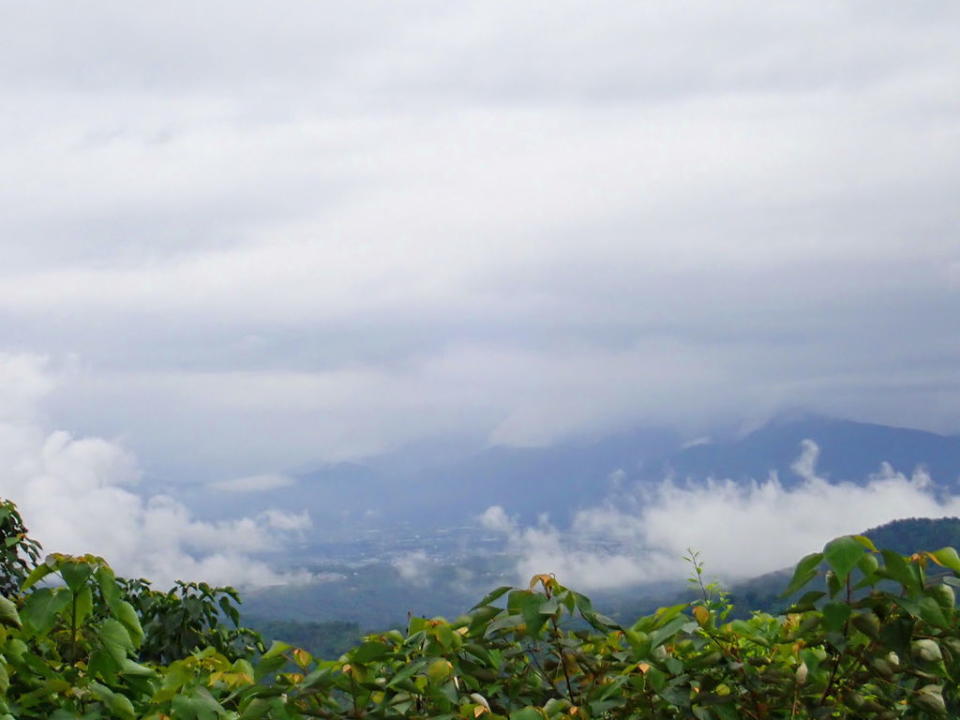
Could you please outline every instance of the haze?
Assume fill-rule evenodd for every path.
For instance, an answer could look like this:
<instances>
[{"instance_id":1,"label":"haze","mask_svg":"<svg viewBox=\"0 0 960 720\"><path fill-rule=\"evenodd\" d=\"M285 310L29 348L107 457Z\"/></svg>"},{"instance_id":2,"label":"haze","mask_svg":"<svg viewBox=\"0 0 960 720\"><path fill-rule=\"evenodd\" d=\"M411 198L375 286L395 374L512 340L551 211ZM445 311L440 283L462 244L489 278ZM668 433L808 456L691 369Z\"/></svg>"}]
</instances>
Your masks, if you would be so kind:
<instances>
[{"instance_id":1,"label":"haze","mask_svg":"<svg viewBox=\"0 0 960 720\"><path fill-rule=\"evenodd\" d=\"M141 481L144 494L196 485L284 488L290 469L367 457L435 438L475 445L536 446L638 426L667 426L692 439L722 427L750 426L789 408L950 433L960 431L957 316L960 309L960 47L955 39L960 7L949 3L845 2L788 6L768 3L372 2L347 3L6 3L0 28L0 135L2 259L0 263L0 384L8 466L29 468L56 429L96 441L125 468L116 484L90 475L93 488ZM307 522L295 514L258 519L259 533L295 532Z\"/></svg>"}]
</instances>

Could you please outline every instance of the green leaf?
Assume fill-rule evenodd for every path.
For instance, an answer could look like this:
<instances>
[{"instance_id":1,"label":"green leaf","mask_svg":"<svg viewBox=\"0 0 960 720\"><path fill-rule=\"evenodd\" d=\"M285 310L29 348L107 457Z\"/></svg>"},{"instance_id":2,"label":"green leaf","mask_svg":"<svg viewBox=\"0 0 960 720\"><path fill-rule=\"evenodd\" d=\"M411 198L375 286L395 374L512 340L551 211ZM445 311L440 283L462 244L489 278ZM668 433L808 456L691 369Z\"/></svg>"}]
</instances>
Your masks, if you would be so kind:
<instances>
[{"instance_id":1,"label":"green leaf","mask_svg":"<svg viewBox=\"0 0 960 720\"><path fill-rule=\"evenodd\" d=\"M863 544L853 536L844 536L835 539L826 545L823 552L824 559L836 575L840 583L844 583L850 573L860 560L863 555L867 551Z\"/></svg>"},{"instance_id":2,"label":"green leaf","mask_svg":"<svg viewBox=\"0 0 960 720\"><path fill-rule=\"evenodd\" d=\"M122 665L108 652L102 647L94 650L91 654L88 665L89 675L101 678L108 682L112 683L116 681L118 672L122 669Z\"/></svg>"},{"instance_id":3,"label":"green leaf","mask_svg":"<svg viewBox=\"0 0 960 720\"><path fill-rule=\"evenodd\" d=\"M653 617L655 622L655 626L660 627L665 625L681 614L690 607L690 603L682 603L671 606L659 608ZM634 624L634 629L643 629L638 627L639 622Z\"/></svg>"},{"instance_id":4,"label":"green leaf","mask_svg":"<svg viewBox=\"0 0 960 720\"><path fill-rule=\"evenodd\" d=\"M599 630L618 630L622 628L614 619L595 611L590 611L588 612L583 612L582 616L590 625Z\"/></svg>"},{"instance_id":5,"label":"green leaf","mask_svg":"<svg viewBox=\"0 0 960 720\"><path fill-rule=\"evenodd\" d=\"M815 608L815 603L827 594L822 591L808 591L801 596L788 610L790 612L805 612Z\"/></svg>"},{"instance_id":6,"label":"green leaf","mask_svg":"<svg viewBox=\"0 0 960 720\"><path fill-rule=\"evenodd\" d=\"M540 613L540 608L547 600L544 595L526 590L519 590L509 593L507 606L510 612L516 614L518 610L526 627L526 634L532 637L537 635L549 617Z\"/></svg>"},{"instance_id":7,"label":"green leaf","mask_svg":"<svg viewBox=\"0 0 960 720\"><path fill-rule=\"evenodd\" d=\"M136 716L132 703L127 697L104 686L99 683L94 682L89 686L92 693L99 701L103 703L112 714L124 720L135 720Z\"/></svg>"},{"instance_id":8,"label":"green leaf","mask_svg":"<svg viewBox=\"0 0 960 720\"><path fill-rule=\"evenodd\" d=\"M749 640L764 647L769 647L770 643L768 639L763 636L749 621L743 620L734 620L729 625L736 633L744 638Z\"/></svg>"},{"instance_id":9,"label":"green leaf","mask_svg":"<svg viewBox=\"0 0 960 720\"><path fill-rule=\"evenodd\" d=\"M274 641L266 653L263 654L262 659L264 660L268 660L281 655L292 648L290 644L279 641Z\"/></svg>"},{"instance_id":10,"label":"green leaf","mask_svg":"<svg viewBox=\"0 0 960 720\"><path fill-rule=\"evenodd\" d=\"M92 612L93 608L93 598L91 586L87 585L82 587L76 597L75 611L76 615L76 622L78 626L82 625Z\"/></svg>"},{"instance_id":11,"label":"green leaf","mask_svg":"<svg viewBox=\"0 0 960 720\"><path fill-rule=\"evenodd\" d=\"M120 664L120 672L124 675L138 677L157 677L157 672L151 668L136 662L126 657Z\"/></svg>"},{"instance_id":12,"label":"green leaf","mask_svg":"<svg viewBox=\"0 0 960 720\"><path fill-rule=\"evenodd\" d=\"M880 621L877 615L871 611L857 614L853 616L852 621L853 625L862 633L875 640L879 638L880 628Z\"/></svg>"},{"instance_id":13,"label":"green leaf","mask_svg":"<svg viewBox=\"0 0 960 720\"><path fill-rule=\"evenodd\" d=\"M651 648L656 648L678 633L687 623L692 622L687 616L678 616L673 619L662 627L649 634Z\"/></svg>"},{"instance_id":14,"label":"green leaf","mask_svg":"<svg viewBox=\"0 0 960 720\"><path fill-rule=\"evenodd\" d=\"M93 572L93 568L91 564L86 562L68 561L60 564L59 569L61 575L69 588L75 593L82 587Z\"/></svg>"},{"instance_id":15,"label":"green leaf","mask_svg":"<svg viewBox=\"0 0 960 720\"><path fill-rule=\"evenodd\" d=\"M781 593L780 597L787 597L794 594L813 579L817 574L820 563L823 561L823 553L814 553L806 556L800 560L796 567L792 578L786 589Z\"/></svg>"},{"instance_id":16,"label":"green leaf","mask_svg":"<svg viewBox=\"0 0 960 720\"><path fill-rule=\"evenodd\" d=\"M543 720L544 716L538 709L529 706L522 709L511 712L509 716L509 720Z\"/></svg>"},{"instance_id":17,"label":"green leaf","mask_svg":"<svg viewBox=\"0 0 960 720\"><path fill-rule=\"evenodd\" d=\"M255 680L259 682L263 678L283 668L288 663L287 658L282 655L277 655L269 658L263 657L257 664L255 668Z\"/></svg>"},{"instance_id":18,"label":"green leaf","mask_svg":"<svg viewBox=\"0 0 960 720\"><path fill-rule=\"evenodd\" d=\"M934 598L927 596L919 597L915 602L915 610L914 614L930 625L945 629L949 627L950 623L943 611L940 605ZM898 598L895 601L904 602L902 599Z\"/></svg>"},{"instance_id":19,"label":"green leaf","mask_svg":"<svg viewBox=\"0 0 960 720\"><path fill-rule=\"evenodd\" d=\"M955 574L960 575L960 557L954 548L948 546L935 551L930 554L939 564L952 570Z\"/></svg>"},{"instance_id":20,"label":"green leaf","mask_svg":"<svg viewBox=\"0 0 960 720\"><path fill-rule=\"evenodd\" d=\"M489 593L475 605L470 609L473 610L490 604L511 590L511 586L502 586L497 588Z\"/></svg>"},{"instance_id":21,"label":"green leaf","mask_svg":"<svg viewBox=\"0 0 960 720\"><path fill-rule=\"evenodd\" d=\"M134 645L126 628L117 620L109 618L102 622L98 633L98 637L104 649L115 659L118 664L122 665L124 659L135 650Z\"/></svg>"},{"instance_id":22,"label":"green leaf","mask_svg":"<svg viewBox=\"0 0 960 720\"><path fill-rule=\"evenodd\" d=\"M121 598L115 575L112 569L107 566L103 565L96 569L95 576L104 599L108 606L112 610Z\"/></svg>"},{"instance_id":23,"label":"green leaf","mask_svg":"<svg viewBox=\"0 0 960 720\"><path fill-rule=\"evenodd\" d=\"M649 637L646 632L639 631L635 631L629 628L624 628L623 632L628 642L640 657L644 657L651 651L651 646Z\"/></svg>"},{"instance_id":24,"label":"green leaf","mask_svg":"<svg viewBox=\"0 0 960 720\"><path fill-rule=\"evenodd\" d=\"M193 689L191 696L181 695L173 699L172 704L173 714L175 718L187 720L215 720L224 714L223 708L206 688L200 687Z\"/></svg>"},{"instance_id":25,"label":"green leaf","mask_svg":"<svg viewBox=\"0 0 960 720\"><path fill-rule=\"evenodd\" d=\"M254 698L243 710L240 715L240 720L258 720L266 715L272 709L273 705L273 701L263 698Z\"/></svg>"},{"instance_id":26,"label":"green leaf","mask_svg":"<svg viewBox=\"0 0 960 720\"><path fill-rule=\"evenodd\" d=\"M422 670L427 664L427 660L423 659L409 664L398 672L392 677L386 687L393 687L403 682Z\"/></svg>"},{"instance_id":27,"label":"green leaf","mask_svg":"<svg viewBox=\"0 0 960 720\"><path fill-rule=\"evenodd\" d=\"M508 629L515 629L523 623L524 619L522 615L510 614L505 614L492 621L485 630L484 637L488 637L499 630Z\"/></svg>"},{"instance_id":28,"label":"green leaf","mask_svg":"<svg viewBox=\"0 0 960 720\"><path fill-rule=\"evenodd\" d=\"M53 712L50 716L48 720L80 720L80 716L67 710L61 708Z\"/></svg>"},{"instance_id":29,"label":"green leaf","mask_svg":"<svg viewBox=\"0 0 960 720\"><path fill-rule=\"evenodd\" d=\"M55 571L55 569L44 563L39 565L33 569L24 581L21 587L21 591L25 591L41 580Z\"/></svg>"},{"instance_id":30,"label":"green leaf","mask_svg":"<svg viewBox=\"0 0 960 720\"><path fill-rule=\"evenodd\" d=\"M122 694L116 693L106 704L107 708L115 715L125 720L135 720L136 714L131 700Z\"/></svg>"},{"instance_id":31,"label":"green leaf","mask_svg":"<svg viewBox=\"0 0 960 720\"><path fill-rule=\"evenodd\" d=\"M843 588L843 584L835 572L831 569L826 572L825 576L828 592L828 596L831 598L835 597Z\"/></svg>"},{"instance_id":32,"label":"green leaf","mask_svg":"<svg viewBox=\"0 0 960 720\"><path fill-rule=\"evenodd\" d=\"M52 629L59 615L72 602L72 594L70 590L62 588L41 588L32 593L27 597L20 615L22 620L38 635L45 635Z\"/></svg>"},{"instance_id":33,"label":"green leaf","mask_svg":"<svg viewBox=\"0 0 960 720\"><path fill-rule=\"evenodd\" d=\"M21 627L21 621L15 604L7 598L0 596L0 624L17 628Z\"/></svg>"},{"instance_id":34,"label":"green leaf","mask_svg":"<svg viewBox=\"0 0 960 720\"><path fill-rule=\"evenodd\" d=\"M228 597L221 597L218 602L218 604L221 610L231 621L235 627L239 627L240 621L239 609L232 603Z\"/></svg>"},{"instance_id":35,"label":"green leaf","mask_svg":"<svg viewBox=\"0 0 960 720\"><path fill-rule=\"evenodd\" d=\"M832 602L826 604L823 608L823 625L828 632L840 632L843 628L851 613L851 607L844 603L838 603Z\"/></svg>"},{"instance_id":36,"label":"green leaf","mask_svg":"<svg viewBox=\"0 0 960 720\"><path fill-rule=\"evenodd\" d=\"M126 601L120 600L115 603L113 609L116 619L120 621L130 634L132 640L135 646L139 647L144 637L144 632L141 626L140 619L132 605Z\"/></svg>"},{"instance_id":37,"label":"green leaf","mask_svg":"<svg viewBox=\"0 0 960 720\"><path fill-rule=\"evenodd\" d=\"M910 617L900 617L891 622L888 622L882 626L880 634L881 639L884 645L899 654L903 654L908 652L915 626L915 620Z\"/></svg>"},{"instance_id":38,"label":"green leaf","mask_svg":"<svg viewBox=\"0 0 960 720\"><path fill-rule=\"evenodd\" d=\"M363 643L349 653L349 658L354 662L362 664L376 660L384 657L390 653L390 647L380 642L371 641Z\"/></svg>"},{"instance_id":39,"label":"green leaf","mask_svg":"<svg viewBox=\"0 0 960 720\"><path fill-rule=\"evenodd\" d=\"M876 556L871 553L864 553L861 557L857 564L858 569L864 574L864 582L868 582L879 567L879 563Z\"/></svg>"},{"instance_id":40,"label":"green leaf","mask_svg":"<svg viewBox=\"0 0 960 720\"><path fill-rule=\"evenodd\" d=\"M915 593L920 591L920 580L914 569L903 556L895 552L887 550L882 550L881 553L884 559L884 566L882 570L882 574L889 578L898 582L911 593Z\"/></svg>"}]
</instances>

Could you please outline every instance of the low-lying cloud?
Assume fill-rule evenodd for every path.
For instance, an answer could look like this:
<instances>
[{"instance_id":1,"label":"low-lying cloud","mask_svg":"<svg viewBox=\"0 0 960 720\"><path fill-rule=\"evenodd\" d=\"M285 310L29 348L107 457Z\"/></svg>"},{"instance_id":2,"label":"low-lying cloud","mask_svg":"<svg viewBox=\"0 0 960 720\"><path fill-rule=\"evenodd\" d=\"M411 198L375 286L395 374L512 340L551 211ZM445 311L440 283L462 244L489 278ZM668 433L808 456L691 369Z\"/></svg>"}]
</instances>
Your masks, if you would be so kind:
<instances>
[{"instance_id":1,"label":"low-lying cloud","mask_svg":"<svg viewBox=\"0 0 960 720\"><path fill-rule=\"evenodd\" d=\"M262 492L287 487L294 484L295 480L288 476L274 473L240 477L217 481L210 483L209 487L215 490L237 493L243 493Z\"/></svg>"},{"instance_id":2,"label":"low-lying cloud","mask_svg":"<svg viewBox=\"0 0 960 720\"><path fill-rule=\"evenodd\" d=\"M392 565L402 580L411 584L423 586L429 582L431 573L434 564L423 550L418 550L393 559Z\"/></svg>"},{"instance_id":3,"label":"low-lying cloud","mask_svg":"<svg viewBox=\"0 0 960 720\"><path fill-rule=\"evenodd\" d=\"M577 513L568 529L560 529L543 516L536 525L522 526L500 506L489 507L481 517L482 525L505 536L510 552L517 556L516 571L519 580L544 572L554 572L563 583L589 590L611 589L649 582L682 578L686 572L683 556L689 548L700 551L711 574L731 578L753 576L787 567L834 537L862 531L902 517L936 517L960 515L960 498L940 493L929 475L919 468L909 476L885 463L863 484L831 483L816 474L819 449L813 441L805 440L793 469L802 482L789 488L774 474L764 480L744 484L725 479L680 484L668 479L653 488L637 488Z\"/></svg>"},{"instance_id":4,"label":"low-lying cloud","mask_svg":"<svg viewBox=\"0 0 960 720\"><path fill-rule=\"evenodd\" d=\"M180 579L250 586L308 579L304 574L283 574L252 557L257 553L281 548L285 539L310 527L307 513L292 514L268 509L258 515L216 523L197 520L188 508L170 496L161 494L143 496L134 490L141 477L136 458L117 442L95 437L75 437L65 431L45 429L36 405L55 385L55 379L46 371L44 358L26 355L0 355L0 400L5 410L0 422L0 495L18 503L31 535L40 541L47 552L92 553L105 557L121 575L147 577L162 587Z\"/></svg>"}]
</instances>

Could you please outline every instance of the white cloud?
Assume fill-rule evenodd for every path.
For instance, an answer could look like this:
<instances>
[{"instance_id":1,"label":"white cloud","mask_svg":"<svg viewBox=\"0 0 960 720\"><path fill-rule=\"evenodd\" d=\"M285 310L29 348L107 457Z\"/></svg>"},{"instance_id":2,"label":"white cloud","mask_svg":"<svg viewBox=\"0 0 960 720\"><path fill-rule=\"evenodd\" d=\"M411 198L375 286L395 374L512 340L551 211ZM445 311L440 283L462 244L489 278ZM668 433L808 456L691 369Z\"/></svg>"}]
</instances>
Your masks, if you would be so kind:
<instances>
[{"instance_id":1,"label":"white cloud","mask_svg":"<svg viewBox=\"0 0 960 720\"><path fill-rule=\"evenodd\" d=\"M47 395L55 387L55 381L48 367L47 358L35 355L0 352L0 421L20 420L26 417L32 419L37 412L39 400Z\"/></svg>"},{"instance_id":2,"label":"white cloud","mask_svg":"<svg viewBox=\"0 0 960 720\"><path fill-rule=\"evenodd\" d=\"M312 521L308 511L304 510L299 513L290 513L281 511L274 509L270 509L263 512L261 516L270 528L288 532L303 532L312 528Z\"/></svg>"},{"instance_id":3,"label":"white cloud","mask_svg":"<svg viewBox=\"0 0 960 720\"><path fill-rule=\"evenodd\" d=\"M806 440L794 468L803 481L794 487L784 486L776 476L746 485L725 479L679 485L669 480L652 489L614 497L604 504L578 512L567 532L542 519L537 525L520 527L499 507L490 507L480 518L485 527L505 534L511 552L518 556L516 572L521 580L538 573L554 572L564 584L585 589L605 589L685 576L683 557L688 548L700 551L710 573L728 577L747 577L787 567L836 536L860 532L901 517L939 517L960 515L960 497L939 493L927 475L918 469L910 478L884 463L864 484L842 483L832 484L816 475L817 444ZM596 550L599 541L606 549Z\"/></svg>"},{"instance_id":4,"label":"white cloud","mask_svg":"<svg viewBox=\"0 0 960 720\"><path fill-rule=\"evenodd\" d=\"M393 559L392 564L403 581L417 585L425 585L429 580L433 564L429 559L426 553L420 549Z\"/></svg>"},{"instance_id":5,"label":"white cloud","mask_svg":"<svg viewBox=\"0 0 960 720\"><path fill-rule=\"evenodd\" d=\"M486 528L495 532L508 533L513 533L516 529L515 521L508 517L503 507L499 506L491 506L484 511L479 518L482 525Z\"/></svg>"},{"instance_id":6,"label":"white cloud","mask_svg":"<svg viewBox=\"0 0 960 720\"><path fill-rule=\"evenodd\" d=\"M35 419L36 413L27 411L23 419L7 416L0 420L0 495L17 502L32 536L41 542L47 552L90 553L104 556L121 575L146 577L162 587L180 579L247 585L274 584L308 578L307 574L285 574L250 556L261 551L281 549L285 533L309 528L309 517L304 513L295 515L269 510L256 517L215 523L198 521L186 507L167 495L140 495L134 489L141 477L134 455L115 442L95 437L76 438L63 431L48 432ZM42 360L28 356L0 356L0 395L27 386L36 401L53 384L43 370Z\"/></svg>"}]
</instances>

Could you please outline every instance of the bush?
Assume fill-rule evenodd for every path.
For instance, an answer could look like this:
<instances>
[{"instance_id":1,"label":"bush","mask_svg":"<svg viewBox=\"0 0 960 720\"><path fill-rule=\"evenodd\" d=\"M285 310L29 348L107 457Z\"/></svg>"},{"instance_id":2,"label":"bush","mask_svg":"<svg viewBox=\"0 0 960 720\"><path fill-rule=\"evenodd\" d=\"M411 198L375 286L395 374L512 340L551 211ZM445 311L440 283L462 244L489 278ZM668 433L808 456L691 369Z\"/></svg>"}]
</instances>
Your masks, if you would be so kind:
<instances>
[{"instance_id":1,"label":"bush","mask_svg":"<svg viewBox=\"0 0 960 720\"><path fill-rule=\"evenodd\" d=\"M81 718L232 720L315 718L456 718L464 720L554 720L696 718L700 720L835 718L928 718L960 715L960 634L953 588L960 584L960 558L952 548L906 555L876 548L865 536L844 536L800 561L785 594L807 590L786 612L731 620L731 604L717 588L701 583L702 569L694 556L696 600L666 608L623 626L595 611L589 599L547 575L536 575L527 588L499 587L457 620L411 618L407 630L370 635L336 660L314 658L309 652L277 641L263 653L254 644L224 642L214 605L238 628L235 592L180 583L171 593L156 593L141 581L118 581L103 558L53 554L23 577L16 593L0 599L0 718L67 720ZM207 609L193 613L197 601Z\"/></svg>"}]
</instances>

